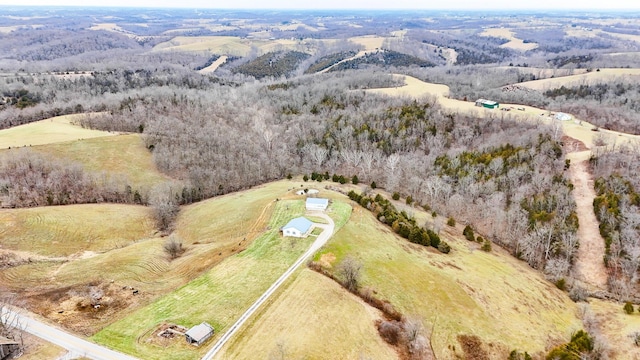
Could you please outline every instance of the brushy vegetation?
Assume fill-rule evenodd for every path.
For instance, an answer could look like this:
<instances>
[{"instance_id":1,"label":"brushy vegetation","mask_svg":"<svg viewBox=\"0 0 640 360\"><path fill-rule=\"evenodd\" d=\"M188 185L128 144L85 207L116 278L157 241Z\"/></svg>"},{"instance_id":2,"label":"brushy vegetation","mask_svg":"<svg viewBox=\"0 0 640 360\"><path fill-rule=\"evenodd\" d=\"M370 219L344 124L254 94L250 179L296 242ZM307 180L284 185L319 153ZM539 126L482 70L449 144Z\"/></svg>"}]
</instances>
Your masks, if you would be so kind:
<instances>
[{"instance_id":1,"label":"brushy vegetation","mask_svg":"<svg viewBox=\"0 0 640 360\"><path fill-rule=\"evenodd\" d=\"M391 227L394 232L413 243L419 244L425 246L430 246L437 249L443 253L448 253L450 249L449 245L440 239L439 235L430 229L427 229L416 224L416 220L404 211L398 211L392 203L379 194L372 198L365 195L359 194L352 190L348 194L349 198L372 212L379 221Z\"/></svg>"},{"instance_id":2,"label":"brushy vegetation","mask_svg":"<svg viewBox=\"0 0 640 360\"><path fill-rule=\"evenodd\" d=\"M343 60L356 55L356 51L344 51L342 52L326 55L318 59L305 70L305 74L312 74L323 70Z\"/></svg>"},{"instance_id":3,"label":"brushy vegetation","mask_svg":"<svg viewBox=\"0 0 640 360\"><path fill-rule=\"evenodd\" d=\"M331 68L330 71L339 71L351 69L358 69L365 68L372 65L377 65L385 67L408 67L412 66L419 67L432 67L436 65L433 62L410 55L391 50L384 50L373 53L368 53L361 57L351 60L345 61Z\"/></svg>"},{"instance_id":4,"label":"brushy vegetation","mask_svg":"<svg viewBox=\"0 0 640 360\"><path fill-rule=\"evenodd\" d=\"M252 76L257 79L268 77L272 77L277 78L290 75L297 68L299 64L311 55L302 52L294 51L285 52L281 51L279 52L271 52L260 56L249 62L233 68L233 72Z\"/></svg>"}]
</instances>

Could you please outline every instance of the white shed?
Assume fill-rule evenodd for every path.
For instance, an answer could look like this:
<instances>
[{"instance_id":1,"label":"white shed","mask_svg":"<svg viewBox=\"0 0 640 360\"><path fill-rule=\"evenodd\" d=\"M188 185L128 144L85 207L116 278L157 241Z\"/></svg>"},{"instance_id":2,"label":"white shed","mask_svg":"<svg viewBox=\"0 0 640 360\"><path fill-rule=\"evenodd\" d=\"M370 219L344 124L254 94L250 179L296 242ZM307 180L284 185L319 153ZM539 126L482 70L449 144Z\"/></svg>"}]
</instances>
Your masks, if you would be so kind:
<instances>
[{"instance_id":1,"label":"white shed","mask_svg":"<svg viewBox=\"0 0 640 360\"><path fill-rule=\"evenodd\" d=\"M567 121L571 119L572 118L571 115L565 113L559 112L555 114L554 118L557 120L563 121Z\"/></svg>"},{"instance_id":2,"label":"white shed","mask_svg":"<svg viewBox=\"0 0 640 360\"><path fill-rule=\"evenodd\" d=\"M290 220L286 225L282 227L282 231L284 236L289 236L302 238L307 236L312 227L313 223L309 220L303 217L300 217Z\"/></svg>"},{"instance_id":3,"label":"white shed","mask_svg":"<svg viewBox=\"0 0 640 360\"><path fill-rule=\"evenodd\" d=\"M203 343L208 339L214 334L214 328L209 324L205 322L195 326L188 330L185 334L186 341L190 344L197 346L201 345Z\"/></svg>"},{"instance_id":4,"label":"white shed","mask_svg":"<svg viewBox=\"0 0 640 360\"><path fill-rule=\"evenodd\" d=\"M329 201L328 199L320 198L307 198L306 201L306 210L309 211L324 211L328 208Z\"/></svg>"}]
</instances>

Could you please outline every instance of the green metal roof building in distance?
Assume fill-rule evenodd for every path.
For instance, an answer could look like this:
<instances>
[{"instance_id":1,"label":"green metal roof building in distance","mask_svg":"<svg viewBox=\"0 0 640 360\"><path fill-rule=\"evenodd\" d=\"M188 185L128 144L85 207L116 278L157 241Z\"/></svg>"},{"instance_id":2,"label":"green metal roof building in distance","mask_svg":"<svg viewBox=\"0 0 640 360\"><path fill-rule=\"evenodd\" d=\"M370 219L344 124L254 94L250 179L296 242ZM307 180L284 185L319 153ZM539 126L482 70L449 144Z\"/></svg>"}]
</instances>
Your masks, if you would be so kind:
<instances>
[{"instance_id":1,"label":"green metal roof building in distance","mask_svg":"<svg viewBox=\"0 0 640 360\"><path fill-rule=\"evenodd\" d=\"M499 104L498 102L484 99L479 99L475 101L475 106L482 107L486 108L491 109L499 108Z\"/></svg>"}]
</instances>

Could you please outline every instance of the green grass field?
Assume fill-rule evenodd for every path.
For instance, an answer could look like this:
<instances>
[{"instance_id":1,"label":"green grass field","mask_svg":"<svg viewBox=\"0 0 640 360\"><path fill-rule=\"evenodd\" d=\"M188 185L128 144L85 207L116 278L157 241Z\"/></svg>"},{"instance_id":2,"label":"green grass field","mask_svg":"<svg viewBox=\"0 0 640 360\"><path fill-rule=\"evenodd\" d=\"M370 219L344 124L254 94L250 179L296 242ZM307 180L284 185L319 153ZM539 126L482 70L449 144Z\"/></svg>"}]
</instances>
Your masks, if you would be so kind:
<instances>
[{"instance_id":1,"label":"green grass field","mask_svg":"<svg viewBox=\"0 0 640 360\"><path fill-rule=\"evenodd\" d=\"M35 122L6 129L0 130L0 149L4 149L27 146L33 146L75 140L116 135L116 133L87 129L71 124L72 121L82 115L65 115Z\"/></svg>"},{"instance_id":2,"label":"green grass field","mask_svg":"<svg viewBox=\"0 0 640 360\"><path fill-rule=\"evenodd\" d=\"M333 265L337 264L347 255L355 257L363 263L362 285L375 289L378 297L389 301L404 314L422 319L425 329L433 329L433 345L438 359L450 359L461 355L459 345L457 353L450 345L456 344L456 336L463 334L475 334L483 340L486 350L496 358L504 358L509 351L517 349L531 353L543 352L546 346L553 342L567 340L572 332L581 328L576 306L566 295L544 280L543 276L499 249L490 254L478 250L478 245L455 239L443 233L443 238L451 244L453 250L447 256L431 249L418 246L396 237L388 228L377 222L366 209L356 208L351 219L315 258L335 258Z\"/></svg>"},{"instance_id":3,"label":"green grass field","mask_svg":"<svg viewBox=\"0 0 640 360\"><path fill-rule=\"evenodd\" d=\"M125 135L102 137L36 146L31 148L36 152L51 156L55 158L72 161L81 164L86 171L95 172L104 172L113 177L120 177L133 188L146 190L171 179L158 171L153 161L151 153L147 150L139 134L129 134Z\"/></svg>"},{"instance_id":4,"label":"green grass field","mask_svg":"<svg viewBox=\"0 0 640 360\"><path fill-rule=\"evenodd\" d=\"M306 250L314 238L310 237L306 239L282 238L278 229L292 218L304 214L304 201L300 200L278 200L268 223L267 229L244 251L227 259L188 284L102 330L93 337L95 341L131 354L148 359L191 359L205 352L205 348L196 349L188 345L181 339L167 347L155 345L150 334L161 324L166 322L189 326L205 321L213 325L217 333L214 338L220 337L236 319L243 312ZM336 213L339 217L348 213L343 209L349 205L341 205ZM249 197L249 191L242 195Z\"/></svg>"}]
</instances>

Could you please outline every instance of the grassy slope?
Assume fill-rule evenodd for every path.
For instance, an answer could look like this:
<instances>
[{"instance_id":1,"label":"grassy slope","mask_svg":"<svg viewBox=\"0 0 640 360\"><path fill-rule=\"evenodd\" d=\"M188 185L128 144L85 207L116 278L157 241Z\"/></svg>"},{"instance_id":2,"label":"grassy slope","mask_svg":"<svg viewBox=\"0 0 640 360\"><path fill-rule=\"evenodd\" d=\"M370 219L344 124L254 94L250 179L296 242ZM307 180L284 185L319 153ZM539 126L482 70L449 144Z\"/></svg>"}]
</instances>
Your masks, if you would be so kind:
<instances>
[{"instance_id":1,"label":"grassy slope","mask_svg":"<svg viewBox=\"0 0 640 360\"><path fill-rule=\"evenodd\" d=\"M335 264L348 254L363 261L363 284L376 290L380 298L388 300L404 314L422 319L426 329L434 327L433 342L434 349L439 359L449 359L455 356L449 346L455 343L458 334L476 334L486 343L492 343L493 358L503 358L508 351L515 349L525 350L531 353L544 351L549 342L560 340L566 341L572 331L581 328L574 303L525 264L512 258L500 250L490 254L477 250L471 251L469 247L477 248L476 244L444 237L452 245L452 252L448 255L440 254L397 238L385 227L378 223L367 210L357 207L351 220L330 242L316 258L329 252L336 256Z\"/></svg>"},{"instance_id":2,"label":"grassy slope","mask_svg":"<svg viewBox=\"0 0 640 360\"><path fill-rule=\"evenodd\" d=\"M95 335L94 339L101 343L147 359L156 359L167 358L168 350L174 359L189 359L194 357L194 352L203 353L206 349L195 349L184 344L181 340L169 348L149 344L146 340L151 332L162 322L171 322L191 326L205 320L214 326L218 338L235 320L300 255L307 249L313 238L300 240L284 239L280 237L278 229L293 217L304 214L304 204L302 200L283 200L277 202L267 230L243 252L227 259L193 281L124 319L113 324ZM248 193L242 194L250 198Z\"/></svg>"},{"instance_id":3,"label":"grassy slope","mask_svg":"<svg viewBox=\"0 0 640 360\"><path fill-rule=\"evenodd\" d=\"M85 170L93 172L105 172L111 176L122 177L135 189L148 189L170 179L159 172L153 162L152 155L145 147L139 134L129 134L117 136L104 137L37 146L33 147L33 151L82 164Z\"/></svg>"},{"instance_id":4,"label":"grassy slope","mask_svg":"<svg viewBox=\"0 0 640 360\"><path fill-rule=\"evenodd\" d=\"M0 210L0 245L4 248L23 251L46 256L67 256L85 251L102 252L129 245L136 241L154 235L154 224L150 216L150 209L140 206L112 204L88 204L78 205Z\"/></svg>"},{"instance_id":5,"label":"grassy slope","mask_svg":"<svg viewBox=\"0 0 640 360\"><path fill-rule=\"evenodd\" d=\"M360 356L370 359L395 359L398 355L378 336L374 322L382 316L355 296L343 290L340 285L329 279L308 269L303 269L286 289L266 308L259 315L253 317L254 321L242 330L217 358L224 359L255 359L257 354L263 354L263 358L275 358L284 352L289 359L356 359Z\"/></svg>"},{"instance_id":6,"label":"grassy slope","mask_svg":"<svg viewBox=\"0 0 640 360\"><path fill-rule=\"evenodd\" d=\"M613 352L611 359L640 359L640 348L634 344L634 340L629 335L640 331L640 315L636 311L631 315L625 314L623 310L623 304L595 299L589 299L589 306L600 322L602 335L607 339Z\"/></svg>"},{"instance_id":7,"label":"grassy slope","mask_svg":"<svg viewBox=\"0 0 640 360\"><path fill-rule=\"evenodd\" d=\"M66 141L116 135L116 133L111 133L103 131L85 129L79 126L71 125L71 121L78 117L84 115L65 115L14 127L6 129L0 130L0 149L47 144Z\"/></svg>"}]
</instances>

